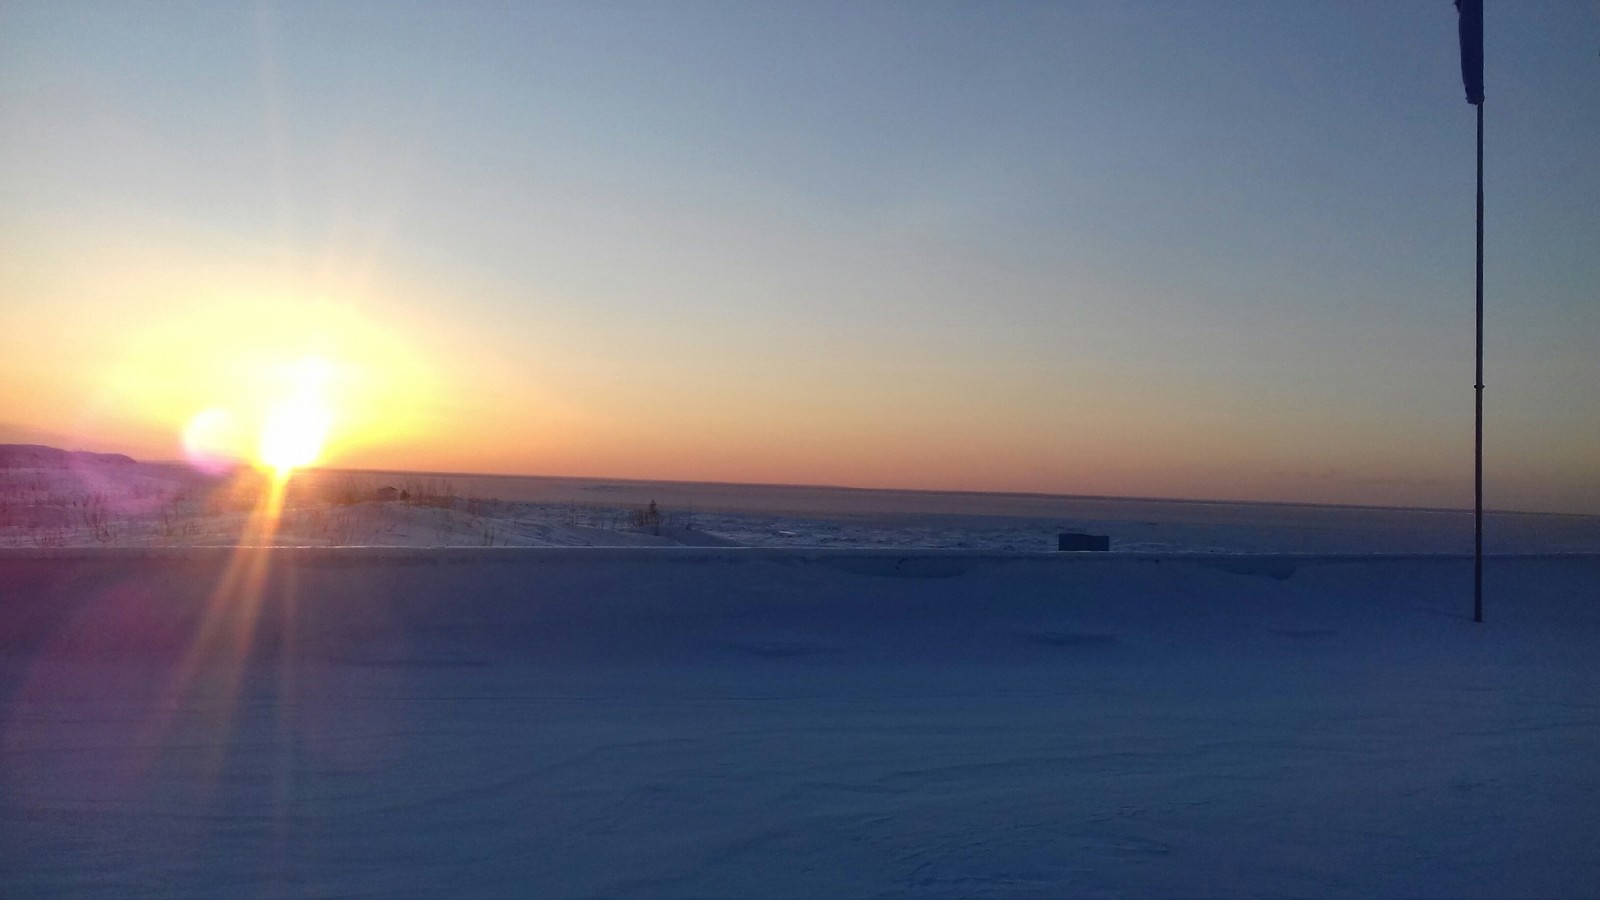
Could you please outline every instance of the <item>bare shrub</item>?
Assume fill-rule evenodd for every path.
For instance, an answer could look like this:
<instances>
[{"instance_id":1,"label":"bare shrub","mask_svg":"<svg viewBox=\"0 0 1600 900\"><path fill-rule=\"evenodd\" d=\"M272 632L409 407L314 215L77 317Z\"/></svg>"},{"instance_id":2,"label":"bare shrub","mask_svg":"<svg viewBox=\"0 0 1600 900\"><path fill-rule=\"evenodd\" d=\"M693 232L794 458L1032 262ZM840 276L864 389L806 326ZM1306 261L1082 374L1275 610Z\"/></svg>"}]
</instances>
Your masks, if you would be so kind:
<instances>
[{"instance_id":1,"label":"bare shrub","mask_svg":"<svg viewBox=\"0 0 1600 900\"><path fill-rule=\"evenodd\" d=\"M636 528L648 528L658 535L663 521L663 516L656 502L652 498L646 507L635 511L633 521Z\"/></svg>"}]
</instances>

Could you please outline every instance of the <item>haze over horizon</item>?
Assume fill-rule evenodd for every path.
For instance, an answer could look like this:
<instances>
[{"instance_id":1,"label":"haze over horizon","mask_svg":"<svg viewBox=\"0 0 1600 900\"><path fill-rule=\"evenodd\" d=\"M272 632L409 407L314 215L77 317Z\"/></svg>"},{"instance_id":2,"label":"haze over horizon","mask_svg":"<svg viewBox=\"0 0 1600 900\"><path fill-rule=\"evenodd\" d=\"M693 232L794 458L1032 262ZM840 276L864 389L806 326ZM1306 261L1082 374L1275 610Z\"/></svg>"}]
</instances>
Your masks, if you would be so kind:
<instances>
[{"instance_id":1,"label":"haze over horizon","mask_svg":"<svg viewBox=\"0 0 1600 900\"><path fill-rule=\"evenodd\" d=\"M205 413L228 417L205 440L246 444L294 386L314 381L333 412L321 465L423 471L1446 507L1471 505L1473 110L1461 98L1453 8L1430 4L605 4L5 4L0 15L0 375L0 438L169 460L193 449ZM1487 14L1487 504L1493 508L1600 513L1600 257L1599 6L1490 4Z\"/></svg>"}]
</instances>

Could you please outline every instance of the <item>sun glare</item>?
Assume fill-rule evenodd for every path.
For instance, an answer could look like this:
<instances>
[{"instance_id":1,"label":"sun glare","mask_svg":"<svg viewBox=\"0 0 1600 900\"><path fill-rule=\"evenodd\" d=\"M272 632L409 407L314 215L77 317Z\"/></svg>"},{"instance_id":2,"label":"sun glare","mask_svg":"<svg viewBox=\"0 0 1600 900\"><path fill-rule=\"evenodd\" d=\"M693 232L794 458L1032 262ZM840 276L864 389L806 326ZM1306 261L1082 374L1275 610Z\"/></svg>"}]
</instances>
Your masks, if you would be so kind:
<instances>
[{"instance_id":1,"label":"sun glare","mask_svg":"<svg viewBox=\"0 0 1600 900\"><path fill-rule=\"evenodd\" d=\"M263 422L258 456L261 463L283 477L295 468L306 466L316 462L321 453L334 418L326 400L326 390L331 368L327 361L316 357L309 357L296 364L292 373L293 384L290 395L269 407Z\"/></svg>"}]
</instances>

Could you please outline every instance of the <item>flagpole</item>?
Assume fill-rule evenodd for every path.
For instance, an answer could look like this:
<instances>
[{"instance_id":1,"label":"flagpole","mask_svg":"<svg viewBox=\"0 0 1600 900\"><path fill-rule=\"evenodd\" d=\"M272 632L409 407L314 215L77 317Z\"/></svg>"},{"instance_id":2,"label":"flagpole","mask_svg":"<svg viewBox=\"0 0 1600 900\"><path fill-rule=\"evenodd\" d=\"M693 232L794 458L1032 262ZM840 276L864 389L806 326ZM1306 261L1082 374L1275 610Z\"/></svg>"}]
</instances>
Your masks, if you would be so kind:
<instances>
[{"instance_id":1,"label":"flagpole","mask_svg":"<svg viewBox=\"0 0 1600 900\"><path fill-rule=\"evenodd\" d=\"M1474 573L1474 622L1481 623L1483 619L1483 602L1482 591L1483 569L1483 358L1484 332L1483 267L1484 219L1483 168L1483 103L1481 98L1477 104L1477 163L1476 226L1476 355L1475 388L1475 443L1474 476L1475 502L1474 514L1475 528Z\"/></svg>"},{"instance_id":2,"label":"flagpole","mask_svg":"<svg viewBox=\"0 0 1600 900\"><path fill-rule=\"evenodd\" d=\"M1484 221L1483 164L1483 0L1455 0L1458 16L1462 81L1468 103L1477 106L1476 147L1476 249L1474 492L1474 622L1482 623L1483 561L1483 358L1484 332L1483 265Z\"/></svg>"}]
</instances>

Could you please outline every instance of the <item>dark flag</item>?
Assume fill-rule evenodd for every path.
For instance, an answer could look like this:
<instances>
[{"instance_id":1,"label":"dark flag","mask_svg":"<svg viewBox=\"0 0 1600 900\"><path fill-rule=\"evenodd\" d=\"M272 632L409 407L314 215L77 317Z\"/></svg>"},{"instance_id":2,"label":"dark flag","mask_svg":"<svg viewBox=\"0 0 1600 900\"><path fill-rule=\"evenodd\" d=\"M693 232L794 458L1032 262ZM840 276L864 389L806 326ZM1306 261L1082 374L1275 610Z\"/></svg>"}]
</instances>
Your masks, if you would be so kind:
<instances>
[{"instance_id":1,"label":"dark flag","mask_svg":"<svg viewBox=\"0 0 1600 900\"><path fill-rule=\"evenodd\" d=\"M1461 54L1461 71L1468 102L1474 105L1482 104L1484 99L1483 78L1483 17L1482 0L1454 0L1459 13L1459 35Z\"/></svg>"}]
</instances>

